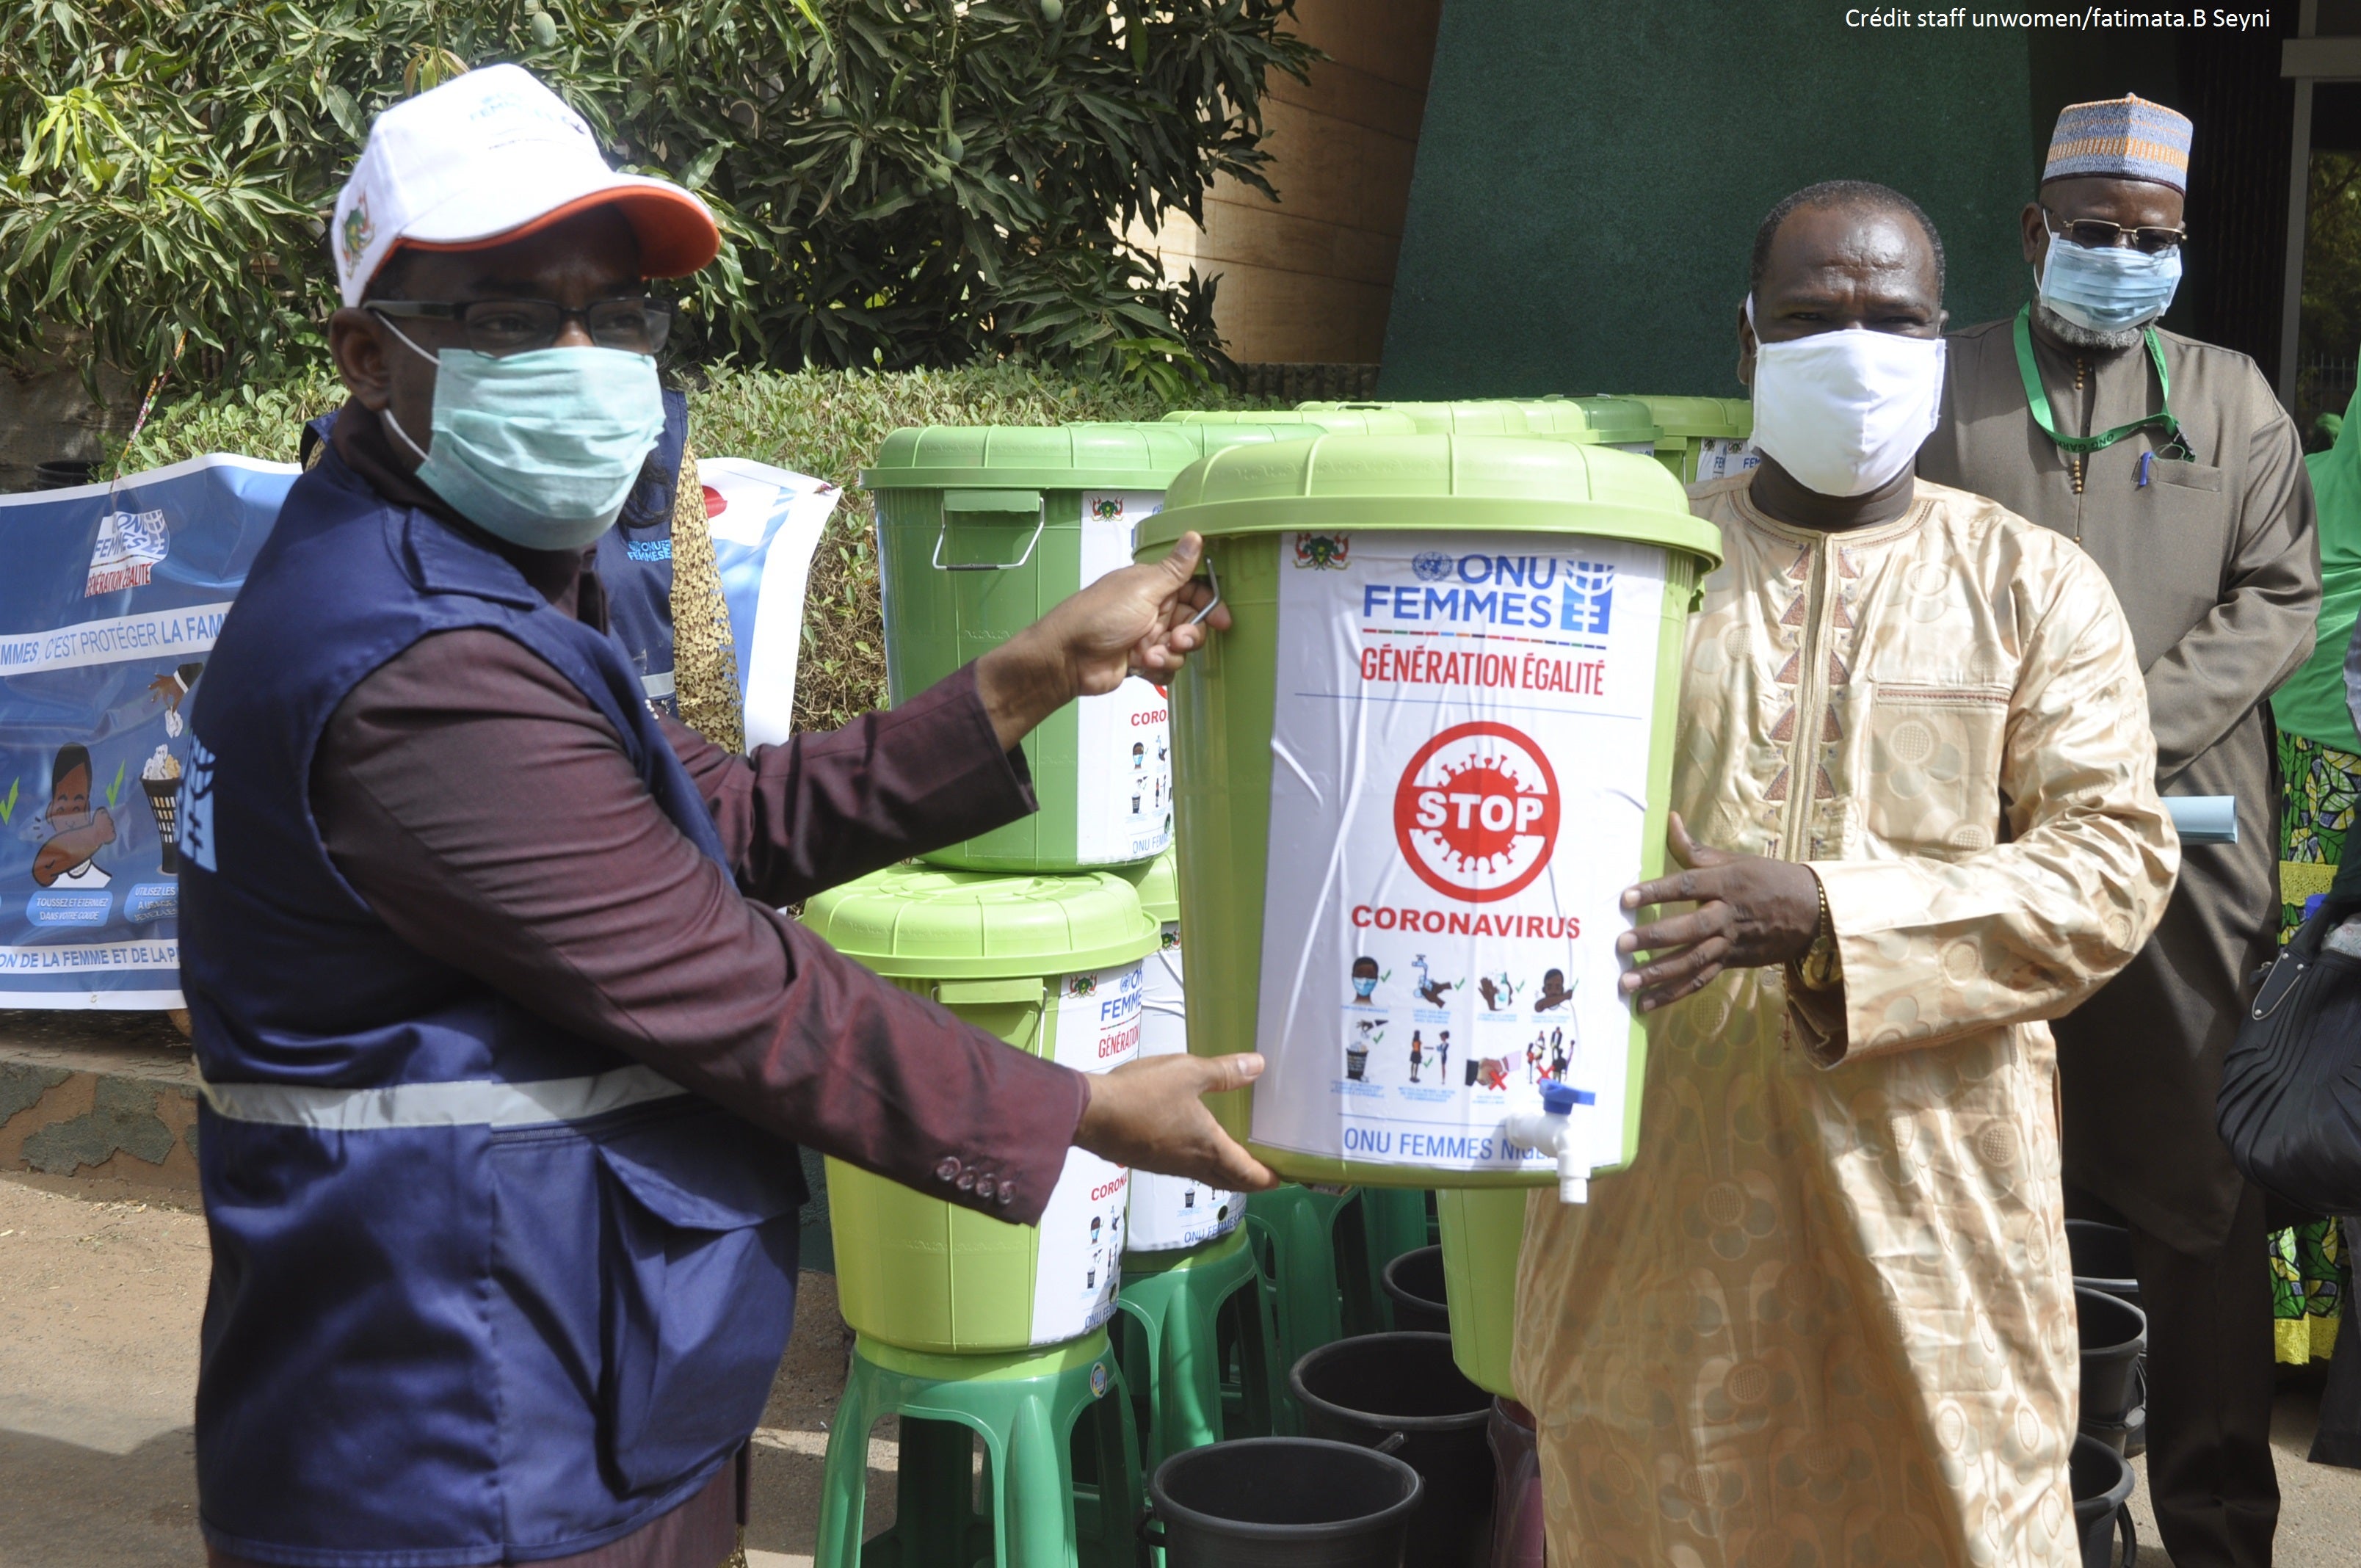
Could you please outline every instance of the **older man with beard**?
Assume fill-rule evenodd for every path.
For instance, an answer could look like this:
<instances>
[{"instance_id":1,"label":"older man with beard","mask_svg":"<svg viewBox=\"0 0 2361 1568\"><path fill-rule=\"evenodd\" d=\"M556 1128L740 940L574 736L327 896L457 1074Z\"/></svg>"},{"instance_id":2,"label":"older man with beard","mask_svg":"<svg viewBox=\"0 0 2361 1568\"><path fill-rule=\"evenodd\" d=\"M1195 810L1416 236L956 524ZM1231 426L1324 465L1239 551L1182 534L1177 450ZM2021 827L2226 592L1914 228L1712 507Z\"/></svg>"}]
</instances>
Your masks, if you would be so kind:
<instances>
[{"instance_id":1,"label":"older man with beard","mask_svg":"<svg viewBox=\"0 0 2361 1568\"><path fill-rule=\"evenodd\" d=\"M2037 277L2037 297L2015 315L1952 336L1944 419L1917 458L1920 477L1978 493L2079 543L2110 581L2130 623L2146 684L2162 795L2234 798L2237 842L2191 844L2164 920L2131 966L2056 1026L2063 1095L2063 1155L2070 1190L2096 1199L2128 1223L2148 1326L2148 1475L2165 1546L2180 1568L2258 1568L2268 1563L2279 1499L2268 1443L2273 1341L2262 1194L2241 1178L2214 1129L2223 1057L2238 1026L2243 981L2272 955L2281 900L2276 870L2279 792L2268 698L2310 652L2320 593L2313 502L2293 424L2247 356L2158 329L2180 275L2191 122L2163 105L2132 98L2070 106L2060 115L2037 198L2022 213L2024 255Z\"/></svg>"}]
</instances>

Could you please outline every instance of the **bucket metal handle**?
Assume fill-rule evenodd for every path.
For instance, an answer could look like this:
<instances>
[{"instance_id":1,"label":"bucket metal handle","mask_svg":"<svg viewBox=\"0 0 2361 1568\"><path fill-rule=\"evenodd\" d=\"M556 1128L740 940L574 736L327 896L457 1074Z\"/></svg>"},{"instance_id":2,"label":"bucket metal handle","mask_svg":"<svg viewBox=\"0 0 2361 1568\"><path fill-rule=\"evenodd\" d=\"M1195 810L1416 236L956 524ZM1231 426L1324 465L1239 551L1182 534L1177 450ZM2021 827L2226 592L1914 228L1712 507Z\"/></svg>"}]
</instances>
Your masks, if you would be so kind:
<instances>
[{"instance_id":1,"label":"bucket metal handle","mask_svg":"<svg viewBox=\"0 0 2361 1568\"><path fill-rule=\"evenodd\" d=\"M1194 614L1187 624L1195 625L1204 620L1222 602L1222 593L1210 551L1208 551L1203 562L1208 581L1213 590L1213 598Z\"/></svg>"},{"instance_id":2,"label":"bucket metal handle","mask_svg":"<svg viewBox=\"0 0 2361 1568\"><path fill-rule=\"evenodd\" d=\"M1046 497L1038 492L993 491L949 491L943 497L941 521L931 560L934 570L950 572L1013 570L1026 565L1046 531ZM1037 524L1020 556L1015 562L945 563L941 557L952 514L960 512L988 512L1016 513L1032 510L1037 515Z\"/></svg>"}]
</instances>

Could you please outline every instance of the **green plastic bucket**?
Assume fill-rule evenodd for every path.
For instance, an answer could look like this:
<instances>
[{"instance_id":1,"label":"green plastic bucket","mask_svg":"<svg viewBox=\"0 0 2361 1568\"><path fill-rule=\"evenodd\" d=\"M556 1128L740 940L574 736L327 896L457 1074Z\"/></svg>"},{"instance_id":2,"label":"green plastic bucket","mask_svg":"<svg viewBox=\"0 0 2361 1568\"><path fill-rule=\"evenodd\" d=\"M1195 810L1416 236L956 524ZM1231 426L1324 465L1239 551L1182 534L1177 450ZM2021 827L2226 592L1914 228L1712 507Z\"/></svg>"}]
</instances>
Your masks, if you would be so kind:
<instances>
[{"instance_id":1,"label":"green plastic bucket","mask_svg":"<svg viewBox=\"0 0 2361 1568\"><path fill-rule=\"evenodd\" d=\"M1418 433L1416 424L1407 416L1376 405L1356 405L1349 407L1305 408L1280 411L1262 410L1176 411L1163 414L1161 422L1196 424L1258 423L1304 425L1330 433L1404 434Z\"/></svg>"},{"instance_id":2,"label":"green plastic bucket","mask_svg":"<svg viewBox=\"0 0 2361 1568\"><path fill-rule=\"evenodd\" d=\"M1709 480L1740 473L1755 465L1749 444L1752 431L1752 403L1748 399L1634 394L1628 399L1646 406L1662 432L1656 446L1658 457L1686 485L1703 477Z\"/></svg>"},{"instance_id":3,"label":"green plastic bucket","mask_svg":"<svg viewBox=\"0 0 2361 1568\"><path fill-rule=\"evenodd\" d=\"M1499 1131L1510 1110L1537 1105L1544 1077L1592 1096L1579 1118L1588 1164L1613 1169L1634 1150L1643 1038L1616 991L1620 889L1660 867L1685 623L1703 574L1719 560L1719 531L1689 515L1680 487L1653 460L1560 439L1337 436L1219 452L1180 476L1139 540L1144 557L1191 528L1207 536L1209 565L1235 624L1185 666L1174 687L1183 909L1190 934L1189 1042L1201 1055L1259 1048L1270 1068L1254 1089L1218 1098L1224 1123L1286 1179L1386 1187L1523 1185L1550 1177L1547 1158L1509 1145Z\"/></svg>"},{"instance_id":4,"label":"green plastic bucket","mask_svg":"<svg viewBox=\"0 0 2361 1568\"><path fill-rule=\"evenodd\" d=\"M1179 470L1203 456L1205 444L1182 426L1100 424L1057 427L927 427L894 431L861 482L875 493L889 697L901 703L1022 630L1087 583L1131 562L1133 532ZM1152 684L1134 677L1114 693L1082 699L1054 713L1024 743L1041 809L1026 818L924 857L941 865L1005 872L1061 872L1147 862L1170 847L1171 837L1167 701Z\"/></svg>"},{"instance_id":5,"label":"green plastic bucket","mask_svg":"<svg viewBox=\"0 0 2361 1568\"><path fill-rule=\"evenodd\" d=\"M1527 1201L1524 1190L1444 1190L1436 1198L1454 1358L1462 1374L1496 1397L1516 1398L1510 1376L1514 1342L1516 1283Z\"/></svg>"},{"instance_id":6,"label":"green plastic bucket","mask_svg":"<svg viewBox=\"0 0 2361 1568\"><path fill-rule=\"evenodd\" d=\"M928 996L1010 1045L1087 1071L1102 1071L1133 1058L1138 1047L1141 960L1157 948L1159 934L1129 882L1111 874L1006 877L902 865L823 893L807 903L802 922L843 953L901 987ZM826 1174L842 1315L859 1333L911 1351L934 1354L1004 1354L1070 1340L1100 1327L1113 1310L1118 1286L1128 1173L1097 1157L1072 1148L1038 1228L1005 1223L831 1159Z\"/></svg>"},{"instance_id":7,"label":"green plastic bucket","mask_svg":"<svg viewBox=\"0 0 2361 1568\"><path fill-rule=\"evenodd\" d=\"M1409 419L1416 433L1516 436L1532 433L1532 422L1522 404L1510 400L1488 399L1445 401L1308 401L1298 404L1299 411L1308 413L1356 412L1367 414L1389 414Z\"/></svg>"},{"instance_id":8,"label":"green plastic bucket","mask_svg":"<svg viewBox=\"0 0 2361 1568\"><path fill-rule=\"evenodd\" d=\"M1129 1255L1163 1254L1206 1245L1237 1229L1245 1215L1244 1195L1176 1177L1147 1172L1133 1173L1125 1245ZM1130 873L1146 913L1159 924L1159 947L1142 965L1140 1054L1145 1057L1183 1053L1188 1049L1177 866L1170 853Z\"/></svg>"}]
</instances>

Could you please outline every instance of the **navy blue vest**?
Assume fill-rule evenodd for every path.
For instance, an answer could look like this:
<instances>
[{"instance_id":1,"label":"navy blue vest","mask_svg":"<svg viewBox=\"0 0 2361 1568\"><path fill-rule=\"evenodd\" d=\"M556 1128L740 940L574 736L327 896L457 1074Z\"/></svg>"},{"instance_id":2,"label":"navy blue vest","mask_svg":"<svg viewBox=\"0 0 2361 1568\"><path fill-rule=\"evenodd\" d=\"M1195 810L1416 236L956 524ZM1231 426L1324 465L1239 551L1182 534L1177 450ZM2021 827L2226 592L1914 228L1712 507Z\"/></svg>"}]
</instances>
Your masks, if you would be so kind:
<instances>
[{"instance_id":1,"label":"navy blue vest","mask_svg":"<svg viewBox=\"0 0 2361 1568\"><path fill-rule=\"evenodd\" d=\"M802 1181L795 1151L609 1048L571 1036L397 939L334 869L311 816L306 781L324 723L357 681L423 636L452 628L489 628L511 636L562 671L607 718L659 806L701 850L723 859L709 817L646 709L638 675L611 640L548 607L505 559L428 515L388 504L331 452L295 485L224 627L193 706L192 758L184 778L182 972L206 1093L198 1147L214 1265L204 1320L197 1416L202 1523L219 1549L273 1563L436 1568L570 1555L622 1536L701 1487L756 1426L789 1327Z\"/></svg>"},{"instance_id":2,"label":"navy blue vest","mask_svg":"<svg viewBox=\"0 0 2361 1568\"><path fill-rule=\"evenodd\" d=\"M642 680L646 700L653 708L677 718L675 642L671 601L674 565L673 515L688 431L686 394L669 390L664 393L665 425L614 526L597 543L597 569L607 596L609 630Z\"/></svg>"}]
</instances>

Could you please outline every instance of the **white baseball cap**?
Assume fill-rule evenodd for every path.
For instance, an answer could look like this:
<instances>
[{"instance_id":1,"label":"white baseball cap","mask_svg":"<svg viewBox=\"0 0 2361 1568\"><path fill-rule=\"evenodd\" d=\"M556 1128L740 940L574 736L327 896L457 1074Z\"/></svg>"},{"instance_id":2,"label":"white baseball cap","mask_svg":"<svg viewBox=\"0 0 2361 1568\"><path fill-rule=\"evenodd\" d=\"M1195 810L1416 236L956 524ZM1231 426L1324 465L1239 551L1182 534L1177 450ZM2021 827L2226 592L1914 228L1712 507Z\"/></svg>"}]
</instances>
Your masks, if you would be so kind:
<instances>
[{"instance_id":1,"label":"white baseball cap","mask_svg":"<svg viewBox=\"0 0 2361 1568\"><path fill-rule=\"evenodd\" d=\"M665 181L612 171L583 119L523 67L502 63L470 71L385 110L375 120L365 150L337 199L332 230L343 302L357 307L367 285L397 245L423 249L465 249L511 240L593 207L612 207L631 224L640 242L642 273L650 278L677 277L698 270L718 254L719 236L714 216L697 195Z\"/></svg>"}]
</instances>

